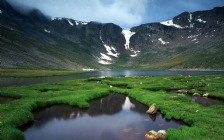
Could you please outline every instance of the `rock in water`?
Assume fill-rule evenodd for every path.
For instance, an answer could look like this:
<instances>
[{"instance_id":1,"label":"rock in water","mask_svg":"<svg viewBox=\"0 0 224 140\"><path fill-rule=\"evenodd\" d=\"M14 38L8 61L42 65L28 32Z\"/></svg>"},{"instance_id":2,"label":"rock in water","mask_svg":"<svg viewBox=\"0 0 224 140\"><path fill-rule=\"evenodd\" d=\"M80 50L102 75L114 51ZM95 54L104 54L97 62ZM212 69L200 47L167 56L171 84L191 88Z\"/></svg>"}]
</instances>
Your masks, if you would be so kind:
<instances>
[{"instance_id":1,"label":"rock in water","mask_svg":"<svg viewBox=\"0 0 224 140\"><path fill-rule=\"evenodd\" d=\"M156 114L157 112L157 107L155 103L153 104L152 104L146 112L146 113L151 114Z\"/></svg>"},{"instance_id":2,"label":"rock in water","mask_svg":"<svg viewBox=\"0 0 224 140\"><path fill-rule=\"evenodd\" d=\"M160 130L157 132L153 130L149 131L145 136L146 140L164 140L166 136L166 131L164 130Z\"/></svg>"},{"instance_id":3,"label":"rock in water","mask_svg":"<svg viewBox=\"0 0 224 140\"><path fill-rule=\"evenodd\" d=\"M193 96L202 96L200 94L196 93L194 93Z\"/></svg>"},{"instance_id":4,"label":"rock in water","mask_svg":"<svg viewBox=\"0 0 224 140\"><path fill-rule=\"evenodd\" d=\"M146 140L156 140L156 137L152 136L148 134L146 134L145 137Z\"/></svg>"},{"instance_id":5,"label":"rock in water","mask_svg":"<svg viewBox=\"0 0 224 140\"><path fill-rule=\"evenodd\" d=\"M159 130L157 134L157 138L161 139L165 139L166 133L166 131L164 130Z\"/></svg>"},{"instance_id":6,"label":"rock in water","mask_svg":"<svg viewBox=\"0 0 224 140\"><path fill-rule=\"evenodd\" d=\"M203 93L203 97L208 97L209 93L205 93L204 95Z\"/></svg>"}]
</instances>

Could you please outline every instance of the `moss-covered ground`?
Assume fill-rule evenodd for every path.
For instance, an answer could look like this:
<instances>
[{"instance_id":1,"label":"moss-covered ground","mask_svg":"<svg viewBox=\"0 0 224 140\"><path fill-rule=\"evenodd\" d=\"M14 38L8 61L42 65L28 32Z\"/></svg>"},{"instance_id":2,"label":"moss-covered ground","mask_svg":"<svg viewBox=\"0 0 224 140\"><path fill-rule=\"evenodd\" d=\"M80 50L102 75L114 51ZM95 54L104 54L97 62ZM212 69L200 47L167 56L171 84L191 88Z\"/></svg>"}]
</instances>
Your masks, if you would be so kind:
<instances>
[{"instance_id":1,"label":"moss-covered ground","mask_svg":"<svg viewBox=\"0 0 224 140\"><path fill-rule=\"evenodd\" d=\"M168 90L186 89L193 92L198 92L199 94L208 93L210 97L224 99L224 75L211 75L209 76L166 76L144 77L123 77L101 78L82 79L78 80L63 81L56 83L32 85L30 86L0 88L0 96L5 96L15 98L14 100L4 104L0 104L0 140L7 140L24 139L23 133L17 128L20 126L34 119L32 111L38 108L55 104L68 104L72 106L85 107L89 106L88 101L92 99L99 98L112 92L115 92L121 94L125 94L148 106L153 103L157 104L160 111L164 114L167 119L180 119L189 125L180 127L179 129L169 129L168 132L167 139L174 140L224 140L224 105L214 105L209 107L205 107L199 104L193 102L188 98L184 96L179 96L175 94L166 94ZM126 85L128 88L124 88Z\"/></svg>"}]
</instances>

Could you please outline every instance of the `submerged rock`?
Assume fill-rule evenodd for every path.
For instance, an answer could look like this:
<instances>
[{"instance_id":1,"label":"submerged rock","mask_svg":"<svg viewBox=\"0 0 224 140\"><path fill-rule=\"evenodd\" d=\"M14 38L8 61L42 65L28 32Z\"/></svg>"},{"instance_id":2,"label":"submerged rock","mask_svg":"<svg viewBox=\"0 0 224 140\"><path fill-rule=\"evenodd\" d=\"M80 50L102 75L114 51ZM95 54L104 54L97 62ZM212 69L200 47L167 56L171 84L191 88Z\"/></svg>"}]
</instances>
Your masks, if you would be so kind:
<instances>
[{"instance_id":1,"label":"submerged rock","mask_svg":"<svg viewBox=\"0 0 224 140\"><path fill-rule=\"evenodd\" d=\"M204 95L203 93L203 97L208 97L209 93L205 93Z\"/></svg>"},{"instance_id":2,"label":"submerged rock","mask_svg":"<svg viewBox=\"0 0 224 140\"><path fill-rule=\"evenodd\" d=\"M194 93L193 96L202 96L200 94L196 93Z\"/></svg>"},{"instance_id":3,"label":"submerged rock","mask_svg":"<svg viewBox=\"0 0 224 140\"><path fill-rule=\"evenodd\" d=\"M177 90L176 93L188 94L186 93L189 91L185 90Z\"/></svg>"},{"instance_id":4,"label":"submerged rock","mask_svg":"<svg viewBox=\"0 0 224 140\"><path fill-rule=\"evenodd\" d=\"M153 104L152 104L146 112L146 113L151 114L156 114L157 112L157 107L155 103Z\"/></svg>"}]
</instances>

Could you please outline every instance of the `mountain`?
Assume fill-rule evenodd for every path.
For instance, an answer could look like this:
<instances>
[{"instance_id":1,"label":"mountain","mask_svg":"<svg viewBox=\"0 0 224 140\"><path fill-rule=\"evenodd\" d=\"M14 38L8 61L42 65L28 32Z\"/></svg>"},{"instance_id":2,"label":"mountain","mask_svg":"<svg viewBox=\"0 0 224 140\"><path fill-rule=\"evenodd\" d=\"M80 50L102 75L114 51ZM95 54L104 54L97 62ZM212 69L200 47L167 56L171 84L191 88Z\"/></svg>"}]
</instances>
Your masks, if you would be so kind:
<instances>
[{"instance_id":1,"label":"mountain","mask_svg":"<svg viewBox=\"0 0 224 140\"><path fill-rule=\"evenodd\" d=\"M151 23L145 24L126 30L112 23L86 22L60 17L54 18L46 16L39 11L35 9L25 13L19 12L18 8L13 7L5 0L0 0L0 68L59 69L192 69L196 68L205 69L223 69L224 67L224 7L217 7L211 10L192 12L194 13L185 12L167 21L159 23Z\"/></svg>"}]
</instances>

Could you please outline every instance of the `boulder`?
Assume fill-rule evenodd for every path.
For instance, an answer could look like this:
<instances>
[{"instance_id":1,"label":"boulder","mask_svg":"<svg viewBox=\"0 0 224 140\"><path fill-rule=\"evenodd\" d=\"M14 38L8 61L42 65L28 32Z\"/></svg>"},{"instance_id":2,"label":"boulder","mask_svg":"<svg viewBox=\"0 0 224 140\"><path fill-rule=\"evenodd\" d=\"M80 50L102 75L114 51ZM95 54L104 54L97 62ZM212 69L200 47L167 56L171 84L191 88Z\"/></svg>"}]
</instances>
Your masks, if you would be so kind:
<instances>
[{"instance_id":1,"label":"boulder","mask_svg":"<svg viewBox=\"0 0 224 140\"><path fill-rule=\"evenodd\" d=\"M159 130L157 134L157 138L161 139L165 139L166 133L166 131L164 130Z\"/></svg>"},{"instance_id":2,"label":"boulder","mask_svg":"<svg viewBox=\"0 0 224 140\"><path fill-rule=\"evenodd\" d=\"M145 138L147 140L155 140L158 139L154 136L147 134L146 133Z\"/></svg>"},{"instance_id":3,"label":"boulder","mask_svg":"<svg viewBox=\"0 0 224 140\"><path fill-rule=\"evenodd\" d=\"M205 93L204 95L203 93L203 97L208 97L209 93Z\"/></svg>"},{"instance_id":4,"label":"boulder","mask_svg":"<svg viewBox=\"0 0 224 140\"><path fill-rule=\"evenodd\" d=\"M151 136L153 136L157 137L157 132L153 130L152 130L147 133Z\"/></svg>"},{"instance_id":5,"label":"boulder","mask_svg":"<svg viewBox=\"0 0 224 140\"><path fill-rule=\"evenodd\" d=\"M200 94L196 93L194 93L193 96L202 96Z\"/></svg>"},{"instance_id":6,"label":"boulder","mask_svg":"<svg viewBox=\"0 0 224 140\"><path fill-rule=\"evenodd\" d=\"M166 131L164 130L160 130L157 132L153 130L149 131L145 136L146 140L164 140L166 136Z\"/></svg>"},{"instance_id":7,"label":"boulder","mask_svg":"<svg viewBox=\"0 0 224 140\"><path fill-rule=\"evenodd\" d=\"M156 114L157 112L157 107L155 103L153 104L152 104L146 112L146 113L151 114Z\"/></svg>"}]
</instances>

